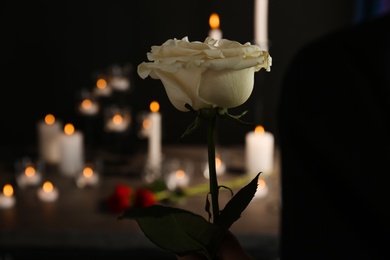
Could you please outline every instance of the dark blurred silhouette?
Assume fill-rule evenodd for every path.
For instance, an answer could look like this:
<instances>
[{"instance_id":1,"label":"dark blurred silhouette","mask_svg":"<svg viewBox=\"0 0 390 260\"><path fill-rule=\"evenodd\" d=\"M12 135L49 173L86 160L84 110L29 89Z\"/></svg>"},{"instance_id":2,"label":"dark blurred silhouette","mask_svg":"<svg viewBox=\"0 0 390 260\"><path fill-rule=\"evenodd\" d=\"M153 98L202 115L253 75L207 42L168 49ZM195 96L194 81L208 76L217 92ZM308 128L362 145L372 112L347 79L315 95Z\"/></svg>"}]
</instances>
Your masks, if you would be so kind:
<instances>
[{"instance_id":1,"label":"dark blurred silhouette","mask_svg":"<svg viewBox=\"0 0 390 260\"><path fill-rule=\"evenodd\" d=\"M310 44L298 52L284 78L278 113L278 130L281 152L281 186L282 194L281 239L280 243L281 259L390 259L387 237L390 231L389 185L387 181L389 173L390 149L390 14L366 21L347 29L333 33Z\"/></svg>"}]
</instances>

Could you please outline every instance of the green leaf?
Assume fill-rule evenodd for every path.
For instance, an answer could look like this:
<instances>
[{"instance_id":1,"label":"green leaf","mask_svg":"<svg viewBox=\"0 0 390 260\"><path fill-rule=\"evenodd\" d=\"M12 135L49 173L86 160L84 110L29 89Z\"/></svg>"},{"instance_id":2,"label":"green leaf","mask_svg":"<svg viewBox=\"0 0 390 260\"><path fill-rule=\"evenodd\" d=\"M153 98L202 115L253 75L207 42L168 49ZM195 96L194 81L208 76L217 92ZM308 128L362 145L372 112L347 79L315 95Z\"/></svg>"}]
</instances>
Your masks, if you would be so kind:
<instances>
[{"instance_id":1,"label":"green leaf","mask_svg":"<svg viewBox=\"0 0 390 260\"><path fill-rule=\"evenodd\" d=\"M221 211L219 219L219 225L225 229L228 230L232 224L240 218L242 213L248 205L253 198L256 192L258 184L258 180L260 173L255 176L255 177L250 183L245 186L234 195L225 206L223 210Z\"/></svg>"},{"instance_id":2,"label":"green leaf","mask_svg":"<svg viewBox=\"0 0 390 260\"><path fill-rule=\"evenodd\" d=\"M156 245L161 248L172 252L177 255L184 255L196 252L200 253L211 259L214 255L218 244L226 231L211 223L201 216L185 210L177 208L158 205L154 205L144 208L131 208L125 211L118 219L132 219L136 220L143 233Z\"/></svg>"}]
</instances>

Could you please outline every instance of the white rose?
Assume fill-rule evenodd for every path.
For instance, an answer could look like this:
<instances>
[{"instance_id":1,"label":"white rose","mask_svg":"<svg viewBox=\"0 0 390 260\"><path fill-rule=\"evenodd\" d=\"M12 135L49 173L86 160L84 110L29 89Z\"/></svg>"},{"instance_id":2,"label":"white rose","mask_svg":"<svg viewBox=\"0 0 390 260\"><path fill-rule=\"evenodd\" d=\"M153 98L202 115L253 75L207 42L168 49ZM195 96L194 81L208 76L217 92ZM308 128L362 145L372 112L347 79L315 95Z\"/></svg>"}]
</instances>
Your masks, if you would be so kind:
<instances>
[{"instance_id":1,"label":"white rose","mask_svg":"<svg viewBox=\"0 0 390 260\"><path fill-rule=\"evenodd\" d=\"M269 72L272 60L267 51L261 50L259 46L253 45L249 43L241 44L239 42L222 39L218 41L208 37L203 43L198 41L190 42L186 36L182 40L174 39L168 40L160 46L152 46L151 51L147 53L147 57L150 62L144 62L139 65L137 71L140 77L144 79L149 76L154 79L160 79L164 86L170 102L180 111L189 111L185 106L186 102L195 109L218 107L225 108L237 107L247 101L252 92L254 84L254 73L264 68Z\"/></svg>"}]
</instances>

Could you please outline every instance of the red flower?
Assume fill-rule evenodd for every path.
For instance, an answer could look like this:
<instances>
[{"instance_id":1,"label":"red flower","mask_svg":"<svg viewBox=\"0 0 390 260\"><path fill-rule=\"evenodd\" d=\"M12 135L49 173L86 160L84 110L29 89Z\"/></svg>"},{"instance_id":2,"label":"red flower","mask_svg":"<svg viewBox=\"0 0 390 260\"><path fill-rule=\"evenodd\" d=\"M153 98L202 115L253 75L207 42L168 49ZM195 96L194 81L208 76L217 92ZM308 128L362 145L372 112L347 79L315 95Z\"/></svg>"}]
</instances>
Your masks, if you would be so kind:
<instances>
[{"instance_id":1,"label":"red flower","mask_svg":"<svg viewBox=\"0 0 390 260\"><path fill-rule=\"evenodd\" d=\"M143 208L156 204L158 200L157 199L153 192L146 188L140 188L136 190L135 194L135 198L133 206L139 208Z\"/></svg>"},{"instance_id":2,"label":"red flower","mask_svg":"<svg viewBox=\"0 0 390 260\"><path fill-rule=\"evenodd\" d=\"M121 184L117 184L114 190L114 191L109 197L107 201L107 206L109 210L115 213L121 213L132 205L132 202L131 197L133 193L133 189L130 187Z\"/></svg>"}]
</instances>

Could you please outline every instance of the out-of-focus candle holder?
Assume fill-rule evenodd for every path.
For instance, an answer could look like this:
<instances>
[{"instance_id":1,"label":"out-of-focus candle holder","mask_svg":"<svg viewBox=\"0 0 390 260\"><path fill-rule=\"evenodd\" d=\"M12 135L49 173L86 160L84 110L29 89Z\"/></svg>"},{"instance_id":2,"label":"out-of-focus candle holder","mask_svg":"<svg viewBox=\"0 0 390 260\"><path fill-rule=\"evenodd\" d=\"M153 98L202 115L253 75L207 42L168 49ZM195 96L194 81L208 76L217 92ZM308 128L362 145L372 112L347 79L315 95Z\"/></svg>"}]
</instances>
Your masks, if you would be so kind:
<instances>
[{"instance_id":1,"label":"out-of-focus candle holder","mask_svg":"<svg viewBox=\"0 0 390 260\"><path fill-rule=\"evenodd\" d=\"M83 122L81 126L82 130L85 134L86 153L93 153L96 149L101 140L100 139L103 134L102 124L101 109L101 105L97 97L93 95L91 91L86 89L82 89L79 94L76 101L76 109L77 113L81 116L81 121Z\"/></svg>"},{"instance_id":2,"label":"out-of-focus candle holder","mask_svg":"<svg viewBox=\"0 0 390 260\"><path fill-rule=\"evenodd\" d=\"M15 169L16 173L15 176L17 185L21 188L24 188L30 186L37 186L42 183L43 173L44 169L43 164L41 161L34 162L28 157L24 157L16 162L15 165Z\"/></svg>"},{"instance_id":3,"label":"out-of-focus candle holder","mask_svg":"<svg viewBox=\"0 0 390 260\"><path fill-rule=\"evenodd\" d=\"M106 148L108 152L114 154L116 158L112 158L115 162L115 164L122 164L121 159L122 155L128 154L134 152L136 148L132 127L133 127L132 116L132 111L130 107L126 106L119 106L114 104L105 108L104 113L104 137L105 143L104 147Z\"/></svg>"},{"instance_id":4,"label":"out-of-focus candle holder","mask_svg":"<svg viewBox=\"0 0 390 260\"><path fill-rule=\"evenodd\" d=\"M51 181L45 181L42 186L37 191L37 195L39 199L43 202L53 202L57 200L59 195L59 190L55 187Z\"/></svg>"},{"instance_id":5,"label":"out-of-focus candle holder","mask_svg":"<svg viewBox=\"0 0 390 260\"><path fill-rule=\"evenodd\" d=\"M130 128L132 121L131 111L130 108L121 108L114 105L113 104L112 106L105 108L104 112L105 124L104 128L106 132L113 133L122 133L130 130L132 128Z\"/></svg>"},{"instance_id":6,"label":"out-of-focus candle holder","mask_svg":"<svg viewBox=\"0 0 390 260\"><path fill-rule=\"evenodd\" d=\"M177 190L183 189L189 186L194 173L194 165L192 161L188 160L183 160L174 158L168 160L163 163L163 178L168 189L172 191Z\"/></svg>"},{"instance_id":7,"label":"out-of-focus candle holder","mask_svg":"<svg viewBox=\"0 0 390 260\"><path fill-rule=\"evenodd\" d=\"M90 91L83 89L81 91L77 101L78 101L77 109L78 113L84 116L94 116L98 115L100 108L100 106L97 100L97 99Z\"/></svg>"},{"instance_id":8,"label":"out-of-focus candle holder","mask_svg":"<svg viewBox=\"0 0 390 260\"><path fill-rule=\"evenodd\" d=\"M131 64L127 64L123 66L122 66L118 64L112 64L108 69L108 75L107 82L111 88L115 91L124 92L130 91L132 88L132 86L130 78L130 73L132 68Z\"/></svg>"},{"instance_id":9,"label":"out-of-focus candle holder","mask_svg":"<svg viewBox=\"0 0 390 260\"><path fill-rule=\"evenodd\" d=\"M225 174L226 172L226 160L225 156L220 153L216 153L215 159L215 163L216 171L217 176L221 176ZM203 174L206 179L209 179L209 164L207 159L206 161L203 165Z\"/></svg>"},{"instance_id":10,"label":"out-of-focus candle holder","mask_svg":"<svg viewBox=\"0 0 390 260\"><path fill-rule=\"evenodd\" d=\"M75 182L77 187L81 189L91 187L97 187L100 183L101 179L102 167L101 163L97 162L87 162L84 167L75 177Z\"/></svg>"},{"instance_id":11,"label":"out-of-focus candle holder","mask_svg":"<svg viewBox=\"0 0 390 260\"><path fill-rule=\"evenodd\" d=\"M8 183L2 187L2 191L0 195L0 209L6 209L11 208L15 205L16 201L16 200L14 196L14 190L12 185Z\"/></svg>"},{"instance_id":12,"label":"out-of-focus candle holder","mask_svg":"<svg viewBox=\"0 0 390 260\"><path fill-rule=\"evenodd\" d=\"M107 77L105 75L101 75L101 74L96 77L96 81L94 86L92 94L98 97L110 97L112 94L112 89L110 85L109 85L107 81Z\"/></svg>"},{"instance_id":13,"label":"out-of-focus candle holder","mask_svg":"<svg viewBox=\"0 0 390 260\"><path fill-rule=\"evenodd\" d=\"M143 111L142 111L138 113L137 118L137 135L139 139L146 139L149 137L152 123L149 117L149 112Z\"/></svg>"}]
</instances>

